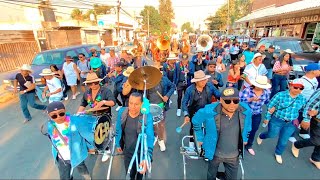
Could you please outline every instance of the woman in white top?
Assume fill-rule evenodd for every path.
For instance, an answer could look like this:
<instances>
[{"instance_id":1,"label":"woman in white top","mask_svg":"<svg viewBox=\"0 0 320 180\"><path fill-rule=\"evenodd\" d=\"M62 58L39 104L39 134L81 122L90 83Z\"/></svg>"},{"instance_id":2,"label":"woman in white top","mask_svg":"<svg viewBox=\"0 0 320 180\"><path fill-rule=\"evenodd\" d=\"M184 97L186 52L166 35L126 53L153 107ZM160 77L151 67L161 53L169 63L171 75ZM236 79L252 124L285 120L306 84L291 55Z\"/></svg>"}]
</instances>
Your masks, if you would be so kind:
<instances>
[{"instance_id":1,"label":"woman in white top","mask_svg":"<svg viewBox=\"0 0 320 180\"><path fill-rule=\"evenodd\" d=\"M226 67L225 66L222 62L222 56L218 56L216 62L216 72L221 73L226 71Z\"/></svg>"},{"instance_id":2,"label":"woman in white top","mask_svg":"<svg viewBox=\"0 0 320 180\"><path fill-rule=\"evenodd\" d=\"M67 61L63 64L62 71L64 73L67 83L67 85L71 87L72 95L73 93L72 99L76 99L76 96L80 94L80 92L77 92L77 79L80 80L79 70L78 69L76 65L73 61L73 60L70 56L66 56L65 60Z\"/></svg>"}]
</instances>

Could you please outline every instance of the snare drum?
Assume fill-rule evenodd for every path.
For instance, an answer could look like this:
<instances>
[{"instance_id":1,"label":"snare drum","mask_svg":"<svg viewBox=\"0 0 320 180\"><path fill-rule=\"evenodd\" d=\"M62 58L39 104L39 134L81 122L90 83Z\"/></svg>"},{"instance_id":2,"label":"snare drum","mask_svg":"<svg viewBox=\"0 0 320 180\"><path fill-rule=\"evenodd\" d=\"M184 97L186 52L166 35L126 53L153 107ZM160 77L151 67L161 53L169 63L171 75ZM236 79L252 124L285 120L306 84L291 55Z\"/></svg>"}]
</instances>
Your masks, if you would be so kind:
<instances>
[{"instance_id":1,"label":"snare drum","mask_svg":"<svg viewBox=\"0 0 320 180\"><path fill-rule=\"evenodd\" d=\"M108 146L107 142L109 137L111 137L110 134L111 134L110 130L111 126L111 120L110 116L106 115L102 115L104 116L97 116L95 129L94 132L94 143L97 149L99 150L103 150Z\"/></svg>"},{"instance_id":2,"label":"snare drum","mask_svg":"<svg viewBox=\"0 0 320 180\"><path fill-rule=\"evenodd\" d=\"M164 119L163 109L158 105L156 104L150 104L150 112L152 115L153 119L153 123L154 125L159 123L160 121Z\"/></svg>"}]
</instances>

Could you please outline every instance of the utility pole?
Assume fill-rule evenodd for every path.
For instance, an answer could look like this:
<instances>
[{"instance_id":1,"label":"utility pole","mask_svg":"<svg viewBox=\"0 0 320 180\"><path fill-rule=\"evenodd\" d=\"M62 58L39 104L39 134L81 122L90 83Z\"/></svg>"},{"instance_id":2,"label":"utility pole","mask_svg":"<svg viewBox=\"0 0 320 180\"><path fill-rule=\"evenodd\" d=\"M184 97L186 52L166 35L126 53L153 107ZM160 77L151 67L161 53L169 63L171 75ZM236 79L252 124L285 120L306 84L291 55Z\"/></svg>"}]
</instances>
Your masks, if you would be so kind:
<instances>
[{"instance_id":1,"label":"utility pole","mask_svg":"<svg viewBox=\"0 0 320 180\"><path fill-rule=\"evenodd\" d=\"M229 1L231 0L227 0L228 2L228 12L227 25L227 35L229 35L229 29L230 15L230 2Z\"/></svg>"},{"instance_id":2,"label":"utility pole","mask_svg":"<svg viewBox=\"0 0 320 180\"><path fill-rule=\"evenodd\" d=\"M150 36L149 31L150 31L149 26L149 10L147 8L147 36L149 37Z\"/></svg>"},{"instance_id":3,"label":"utility pole","mask_svg":"<svg viewBox=\"0 0 320 180\"><path fill-rule=\"evenodd\" d=\"M121 4L120 0L118 0L117 11L117 32L116 33L118 41L119 43L120 31L120 19L119 21L120 17L120 6Z\"/></svg>"}]
</instances>

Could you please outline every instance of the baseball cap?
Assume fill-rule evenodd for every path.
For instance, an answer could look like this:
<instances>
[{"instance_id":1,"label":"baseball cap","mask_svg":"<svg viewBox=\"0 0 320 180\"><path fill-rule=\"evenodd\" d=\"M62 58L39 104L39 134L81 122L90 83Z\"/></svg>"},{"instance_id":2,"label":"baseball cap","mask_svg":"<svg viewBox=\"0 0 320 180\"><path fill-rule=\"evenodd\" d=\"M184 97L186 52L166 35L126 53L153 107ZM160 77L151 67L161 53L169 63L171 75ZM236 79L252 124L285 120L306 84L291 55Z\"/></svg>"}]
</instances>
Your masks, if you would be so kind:
<instances>
[{"instance_id":1,"label":"baseball cap","mask_svg":"<svg viewBox=\"0 0 320 180\"><path fill-rule=\"evenodd\" d=\"M296 87L304 87L303 81L300 79L296 79L292 80L290 83L289 81L289 85Z\"/></svg>"},{"instance_id":2,"label":"baseball cap","mask_svg":"<svg viewBox=\"0 0 320 180\"><path fill-rule=\"evenodd\" d=\"M304 67L304 69L306 72L320 70L320 67L318 63L310 63L312 64L308 64L308 65Z\"/></svg>"},{"instance_id":3,"label":"baseball cap","mask_svg":"<svg viewBox=\"0 0 320 180\"><path fill-rule=\"evenodd\" d=\"M121 62L121 61L117 63L116 62L115 66L120 67L121 67L125 66L124 62Z\"/></svg>"},{"instance_id":4,"label":"baseball cap","mask_svg":"<svg viewBox=\"0 0 320 180\"><path fill-rule=\"evenodd\" d=\"M259 46L261 47L259 48L264 47L266 46L263 44Z\"/></svg>"},{"instance_id":5,"label":"baseball cap","mask_svg":"<svg viewBox=\"0 0 320 180\"><path fill-rule=\"evenodd\" d=\"M228 87L224 89L221 94L221 98L224 99L230 99L239 98L239 93L238 89L232 87Z\"/></svg>"},{"instance_id":6,"label":"baseball cap","mask_svg":"<svg viewBox=\"0 0 320 180\"><path fill-rule=\"evenodd\" d=\"M270 45L269 48L274 49L276 48L272 45Z\"/></svg>"},{"instance_id":7,"label":"baseball cap","mask_svg":"<svg viewBox=\"0 0 320 180\"><path fill-rule=\"evenodd\" d=\"M216 62L214 60L210 60L208 63L208 65L216 65Z\"/></svg>"},{"instance_id":8,"label":"baseball cap","mask_svg":"<svg viewBox=\"0 0 320 180\"><path fill-rule=\"evenodd\" d=\"M54 111L60 110L61 109L65 109L65 107L63 103L58 101L55 101L51 103L47 106L47 112L48 114Z\"/></svg>"}]
</instances>

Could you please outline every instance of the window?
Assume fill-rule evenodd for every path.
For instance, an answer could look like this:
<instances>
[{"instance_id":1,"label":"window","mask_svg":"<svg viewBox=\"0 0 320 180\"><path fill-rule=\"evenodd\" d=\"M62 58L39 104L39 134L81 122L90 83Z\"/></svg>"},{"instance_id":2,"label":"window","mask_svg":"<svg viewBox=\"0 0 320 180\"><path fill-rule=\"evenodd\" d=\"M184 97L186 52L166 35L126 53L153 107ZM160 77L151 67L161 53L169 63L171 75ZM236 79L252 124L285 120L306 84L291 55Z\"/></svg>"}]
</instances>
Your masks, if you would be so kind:
<instances>
[{"instance_id":1,"label":"window","mask_svg":"<svg viewBox=\"0 0 320 180\"><path fill-rule=\"evenodd\" d=\"M66 52L66 56L70 56L72 58L76 57L79 55L73 50L68 51Z\"/></svg>"},{"instance_id":2,"label":"window","mask_svg":"<svg viewBox=\"0 0 320 180\"><path fill-rule=\"evenodd\" d=\"M64 60L64 58L62 54L62 52L53 52L55 53L50 53L49 56L53 58L52 59L51 64L63 64Z\"/></svg>"},{"instance_id":3,"label":"window","mask_svg":"<svg viewBox=\"0 0 320 180\"><path fill-rule=\"evenodd\" d=\"M89 55L87 51L86 52L85 48L80 48L78 49L77 50L78 54L81 53L82 53L87 57L89 57Z\"/></svg>"},{"instance_id":4,"label":"window","mask_svg":"<svg viewBox=\"0 0 320 180\"><path fill-rule=\"evenodd\" d=\"M33 60L32 65L40 65L45 64L46 60L46 54L40 54L36 55L36 56Z\"/></svg>"}]
</instances>

